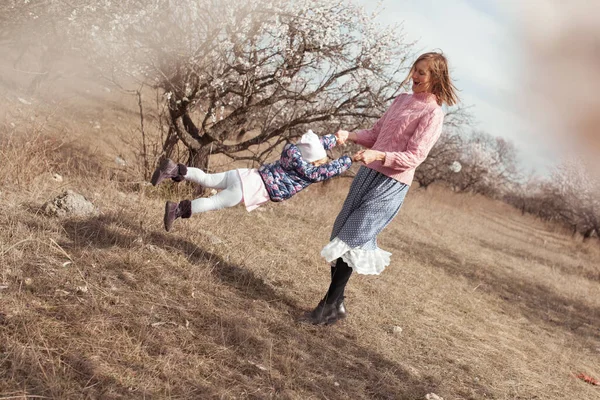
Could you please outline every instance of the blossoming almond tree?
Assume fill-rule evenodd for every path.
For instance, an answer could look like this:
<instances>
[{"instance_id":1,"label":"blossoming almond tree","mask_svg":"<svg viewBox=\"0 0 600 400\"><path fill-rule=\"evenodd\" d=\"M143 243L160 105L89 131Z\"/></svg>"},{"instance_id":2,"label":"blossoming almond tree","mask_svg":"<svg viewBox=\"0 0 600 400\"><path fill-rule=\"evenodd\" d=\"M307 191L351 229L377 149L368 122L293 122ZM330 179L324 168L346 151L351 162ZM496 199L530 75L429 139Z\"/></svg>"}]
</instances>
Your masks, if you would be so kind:
<instances>
[{"instance_id":1,"label":"blossoming almond tree","mask_svg":"<svg viewBox=\"0 0 600 400\"><path fill-rule=\"evenodd\" d=\"M562 220L572 226L584 236L584 240L590 238L594 233L600 237L600 181L597 176L590 173L590 166L579 159L575 158L565 159L558 167L557 165L552 174L552 181L556 198L559 200L560 206L557 211L560 215Z\"/></svg>"},{"instance_id":2,"label":"blossoming almond tree","mask_svg":"<svg viewBox=\"0 0 600 400\"><path fill-rule=\"evenodd\" d=\"M484 132L476 131L470 134L463 142L460 161L462 168L459 174L455 174L451 179L457 191L472 191L494 197L504 194L509 187L511 182L519 178L519 169L517 163L517 152L512 142L500 137L494 137Z\"/></svg>"},{"instance_id":3,"label":"blossoming almond tree","mask_svg":"<svg viewBox=\"0 0 600 400\"><path fill-rule=\"evenodd\" d=\"M289 138L297 136L307 128L332 132L341 124L347 127L370 124L369 120L380 116L390 100L398 91L411 45L404 42L397 28L382 28L360 8L345 0L218 0L145 0L74 0L67 2L59 0L10 0L2 10L22 16L14 21L37 20L31 27L48 26L65 43L77 48L107 77L120 86L146 85L162 91L168 110L168 126L163 147L165 156L171 156L178 142L188 149L188 163L206 167L208 153L222 153L233 159L251 159L261 163L276 145Z\"/></svg>"}]
</instances>

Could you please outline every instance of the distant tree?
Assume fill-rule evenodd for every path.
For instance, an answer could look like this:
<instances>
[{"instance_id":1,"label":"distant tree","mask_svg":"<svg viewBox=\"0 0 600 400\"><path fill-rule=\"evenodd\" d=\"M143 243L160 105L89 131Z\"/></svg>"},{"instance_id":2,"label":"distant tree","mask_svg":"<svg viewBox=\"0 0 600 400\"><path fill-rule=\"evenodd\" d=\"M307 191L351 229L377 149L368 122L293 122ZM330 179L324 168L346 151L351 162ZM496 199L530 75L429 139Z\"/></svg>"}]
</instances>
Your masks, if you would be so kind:
<instances>
[{"instance_id":1,"label":"distant tree","mask_svg":"<svg viewBox=\"0 0 600 400\"><path fill-rule=\"evenodd\" d=\"M557 201L556 212L560 217L562 221L568 224L581 233L586 240L594 235L600 236L600 180L590 173L590 166L578 159L569 159L561 163L552 173L552 180L554 188L554 196Z\"/></svg>"},{"instance_id":2,"label":"distant tree","mask_svg":"<svg viewBox=\"0 0 600 400\"><path fill-rule=\"evenodd\" d=\"M541 217L542 199L547 195L547 181L544 180L534 172L531 172L530 174L522 179L516 179L510 182L503 196L503 200L509 204L520 210L522 214L527 213Z\"/></svg>"},{"instance_id":3,"label":"distant tree","mask_svg":"<svg viewBox=\"0 0 600 400\"><path fill-rule=\"evenodd\" d=\"M484 132L474 131L464 140L462 149L460 162L462 166L460 173L453 176L452 183L457 191L471 191L494 197L501 196L508 188L511 182L519 176L519 169L517 163L517 150L511 142L501 137L494 137Z\"/></svg>"}]
</instances>

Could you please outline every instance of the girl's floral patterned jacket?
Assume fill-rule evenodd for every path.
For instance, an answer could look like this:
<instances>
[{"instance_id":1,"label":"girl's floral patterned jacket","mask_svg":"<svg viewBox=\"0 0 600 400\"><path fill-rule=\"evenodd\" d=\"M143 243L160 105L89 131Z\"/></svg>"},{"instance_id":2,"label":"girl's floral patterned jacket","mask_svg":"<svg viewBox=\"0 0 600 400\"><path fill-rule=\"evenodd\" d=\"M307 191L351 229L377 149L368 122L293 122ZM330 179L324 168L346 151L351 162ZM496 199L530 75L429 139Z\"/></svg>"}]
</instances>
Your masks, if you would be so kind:
<instances>
[{"instance_id":1,"label":"girl's floral patterned jacket","mask_svg":"<svg viewBox=\"0 0 600 400\"><path fill-rule=\"evenodd\" d=\"M265 164L260 167L258 171L262 178L271 200L277 202L286 200L313 183L325 180L341 174L351 166L352 162L351 158L346 155L317 167L303 159L299 148L295 144L289 143L284 147L279 160L269 164ZM336 145L336 139L334 135L326 135L319 138L326 151L332 148Z\"/></svg>"}]
</instances>

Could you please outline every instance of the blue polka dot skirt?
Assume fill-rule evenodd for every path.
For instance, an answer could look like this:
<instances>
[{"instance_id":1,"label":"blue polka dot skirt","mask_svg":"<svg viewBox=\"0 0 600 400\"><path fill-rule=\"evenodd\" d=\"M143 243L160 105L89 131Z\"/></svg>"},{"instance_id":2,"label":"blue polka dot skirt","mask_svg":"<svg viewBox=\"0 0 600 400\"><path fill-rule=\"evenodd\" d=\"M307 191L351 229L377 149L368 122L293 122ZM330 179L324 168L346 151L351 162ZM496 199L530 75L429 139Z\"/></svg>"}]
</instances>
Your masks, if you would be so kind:
<instances>
[{"instance_id":1,"label":"blue polka dot skirt","mask_svg":"<svg viewBox=\"0 0 600 400\"><path fill-rule=\"evenodd\" d=\"M377 236L393 219L399 211L410 186L362 165L351 185L350 189L341 211L336 219L329 242L320 253L329 263L341 257L358 274L379 275L390 262L391 253L384 251L377 246Z\"/></svg>"}]
</instances>

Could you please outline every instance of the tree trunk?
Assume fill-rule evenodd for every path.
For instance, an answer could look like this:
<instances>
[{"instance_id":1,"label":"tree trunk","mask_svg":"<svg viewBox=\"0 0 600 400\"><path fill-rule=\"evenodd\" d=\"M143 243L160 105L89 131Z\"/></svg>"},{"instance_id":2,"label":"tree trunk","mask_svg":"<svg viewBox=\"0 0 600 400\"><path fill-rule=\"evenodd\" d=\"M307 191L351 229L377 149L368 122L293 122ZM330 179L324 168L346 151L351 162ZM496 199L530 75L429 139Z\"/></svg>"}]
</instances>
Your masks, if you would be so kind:
<instances>
[{"instance_id":1,"label":"tree trunk","mask_svg":"<svg viewBox=\"0 0 600 400\"><path fill-rule=\"evenodd\" d=\"M199 168L206 172L210 172L209 167L210 145L204 146L197 149L188 149L188 156L187 165L194 167Z\"/></svg>"},{"instance_id":2,"label":"tree trunk","mask_svg":"<svg viewBox=\"0 0 600 400\"><path fill-rule=\"evenodd\" d=\"M174 154L176 146L179 141L179 139L175 130L170 124L169 127L168 132L163 144L163 153L165 157L170 158L174 158Z\"/></svg>"}]
</instances>

